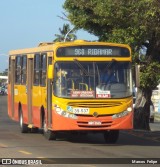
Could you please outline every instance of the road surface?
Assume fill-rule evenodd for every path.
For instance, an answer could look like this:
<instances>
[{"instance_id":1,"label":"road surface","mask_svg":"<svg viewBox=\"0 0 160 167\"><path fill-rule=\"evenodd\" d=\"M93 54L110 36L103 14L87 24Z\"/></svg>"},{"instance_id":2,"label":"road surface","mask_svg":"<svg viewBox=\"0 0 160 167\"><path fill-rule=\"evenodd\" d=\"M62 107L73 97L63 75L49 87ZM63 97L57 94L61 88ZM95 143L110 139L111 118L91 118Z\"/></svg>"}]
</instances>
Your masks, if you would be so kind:
<instances>
[{"instance_id":1,"label":"road surface","mask_svg":"<svg viewBox=\"0 0 160 167\"><path fill-rule=\"evenodd\" d=\"M0 158L40 158L44 159L50 163L54 163L59 159L49 159L52 158L71 158L70 161L75 158L79 158L77 166L85 166L89 167L102 166L106 166L106 164L97 164L104 160L98 158L117 158L113 160L116 164L116 159L119 158L125 158L122 161L128 158L134 159L139 158L148 158L146 159L160 158L160 132L159 130L160 124L158 123L151 124L152 132L140 131L126 131L120 132L120 136L118 142L115 144L106 144L101 134L78 135L74 135L69 139L65 138L65 135L60 136L57 140L50 141L46 140L40 132L36 133L28 133L24 134L20 133L19 124L8 117L7 112L7 96L0 96ZM90 161L94 160L98 163L95 164L79 164L80 162L86 160L82 158L86 158ZM115 166L113 163L108 166ZM117 166L126 166L122 164ZM74 165L66 165L69 166L76 166ZM150 166L150 164L144 164L146 165ZM63 161L66 159L60 159ZM56 166L62 166L61 164Z\"/></svg>"}]
</instances>

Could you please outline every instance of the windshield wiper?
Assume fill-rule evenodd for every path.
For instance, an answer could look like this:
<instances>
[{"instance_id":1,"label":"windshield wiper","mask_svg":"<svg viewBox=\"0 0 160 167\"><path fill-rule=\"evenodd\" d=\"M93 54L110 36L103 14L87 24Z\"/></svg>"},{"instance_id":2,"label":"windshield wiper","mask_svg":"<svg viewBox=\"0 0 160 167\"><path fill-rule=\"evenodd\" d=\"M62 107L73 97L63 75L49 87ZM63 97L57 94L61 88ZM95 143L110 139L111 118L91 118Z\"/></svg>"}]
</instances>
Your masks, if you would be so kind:
<instances>
[{"instance_id":1,"label":"windshield wiper","mask_svg":"<svg viewBox=\"0 0 160 167\"><path fill-rule=\"evenodd\" d=\"M88 72L83 66L77 59L74 59L74 61L79 67L86 76L89 76L90 74Z\"/></svg>"}]
</instances>

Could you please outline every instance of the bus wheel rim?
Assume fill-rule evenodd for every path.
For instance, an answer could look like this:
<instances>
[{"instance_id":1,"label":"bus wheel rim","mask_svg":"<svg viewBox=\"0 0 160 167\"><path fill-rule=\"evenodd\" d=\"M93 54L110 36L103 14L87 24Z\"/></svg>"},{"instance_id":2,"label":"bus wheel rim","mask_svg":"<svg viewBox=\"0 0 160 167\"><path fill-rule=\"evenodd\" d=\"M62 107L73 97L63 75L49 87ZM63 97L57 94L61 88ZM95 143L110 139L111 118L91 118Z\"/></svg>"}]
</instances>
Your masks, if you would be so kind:
<instances>
[{"instance_id":1,"label":"bus wheel rim","mask_svg":"<svg viewBox=\"0 0 160 167\"><path fill-rule=\"evenodd\" d=\"M20 125L22 128L23 122L22 113L20 116Z\"/></svg>"},{"instance_id":2,"label":"bus wheel rim","mask_svg":"<svg viewBox=\"0 0 160 167\"><path fill-rule=\"evenodd\" d=\"M48 131L46 121L44 119L44 132L47 132Z\"/></svg>"}]
</instances>

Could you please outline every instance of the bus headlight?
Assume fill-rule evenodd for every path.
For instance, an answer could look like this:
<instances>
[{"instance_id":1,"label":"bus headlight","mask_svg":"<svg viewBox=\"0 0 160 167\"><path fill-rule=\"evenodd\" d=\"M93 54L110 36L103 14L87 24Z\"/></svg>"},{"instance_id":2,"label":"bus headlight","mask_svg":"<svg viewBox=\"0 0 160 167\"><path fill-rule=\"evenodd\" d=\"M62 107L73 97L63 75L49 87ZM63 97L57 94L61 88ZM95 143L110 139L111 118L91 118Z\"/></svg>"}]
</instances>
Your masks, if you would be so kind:
<instances>
[{"instance_id":1,"label":"bus headlight","mask_svg":"<svg viewBox=\"0 0 160 167\"><path fill-rule=\"evenodd\" d=\"M69 113L60 108L58 105L54 105L54 110L55 108L56 113L64 117L73 119L77 119L77 116L75 114Z\"/></svg>"},{"instance_id":2,"label":"bus headlight","mask_svg":"<svg viewBox=\"0 0 160 167\"><path fill-rule=\"evenodd\" d=\"M132 110L132 108L130 107L128 107L127 110L124 111L120 113L115 114L111 117L114 119L123 117L129 114Z\"/></svg>"}]
</instances>

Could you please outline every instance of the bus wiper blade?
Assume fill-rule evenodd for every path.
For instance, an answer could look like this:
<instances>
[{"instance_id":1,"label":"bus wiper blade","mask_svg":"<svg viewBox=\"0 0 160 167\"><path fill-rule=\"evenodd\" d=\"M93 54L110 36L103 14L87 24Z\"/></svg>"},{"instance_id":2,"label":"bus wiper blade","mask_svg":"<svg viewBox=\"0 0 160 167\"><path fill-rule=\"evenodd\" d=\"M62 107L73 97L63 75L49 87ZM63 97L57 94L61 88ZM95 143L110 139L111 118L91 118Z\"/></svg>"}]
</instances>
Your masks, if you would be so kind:
<instances>
[{"instance_id":1,"label":"bus wiper blade","mask_svg":"<svg viewBox=\"0 0 160 167\"><path fill-rule=\"evenodd\" d=\"M83 73L87 76L89 76L89 73L87 71L77 59L74 59L74 62L79 66Z\"/></svg>"}]
</instances>

